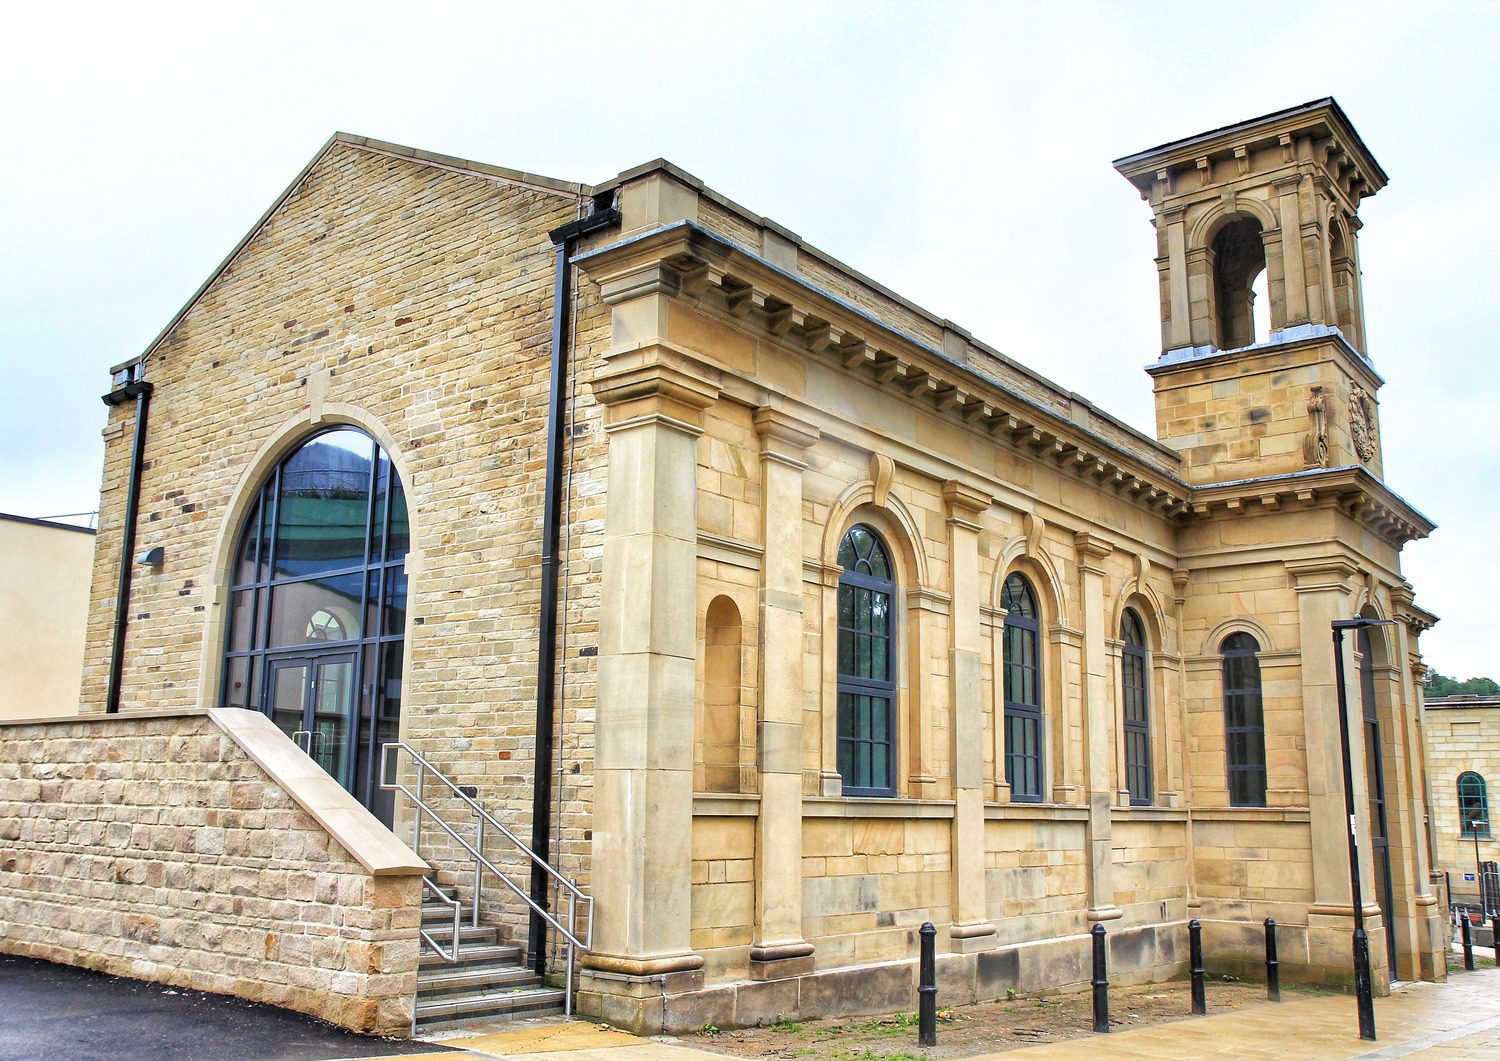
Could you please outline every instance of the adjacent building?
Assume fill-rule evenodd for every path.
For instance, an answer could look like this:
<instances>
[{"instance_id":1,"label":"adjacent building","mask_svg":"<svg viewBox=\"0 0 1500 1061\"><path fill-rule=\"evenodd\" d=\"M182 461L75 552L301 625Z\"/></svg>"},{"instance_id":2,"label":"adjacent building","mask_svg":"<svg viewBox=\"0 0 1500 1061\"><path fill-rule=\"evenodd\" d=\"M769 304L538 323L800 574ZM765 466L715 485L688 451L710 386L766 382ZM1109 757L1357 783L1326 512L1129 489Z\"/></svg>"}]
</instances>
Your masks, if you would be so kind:
<instances>
[{"instance_id":1,"label":"adjacent building","mask_svg":"<svg viewBox=\"0 0 1500 1061\"><path fill-rule=\"evenodd\" d=\"M90 586L94 571L94 530L69 523L0 513L0 719L70 715L78 712L86 626L89 614Z\"/></svg>"},{"instance_id":2,"label":"adjacent building","mask_svg":"<svg viewBox=\"0 0 1500 1061\"><path fill-rule=\"evenodd\" d=\"M136 711L235 728L296 751L273 775L295 790L303 757L408 840L411 808L382 789L381 746L399 739L476 798L594 900L577 986L582 1011L640 1030L910 1008L918 925L937 924L946 1002L1084 982L1089 928L1106 925L1118 979L1166 979L1186 968L1186 920L1200 919L1214 968L1258 966L1264 917L1276 917L1288 976L1346 982L1352 922L1340 741L1350 741L1376 981L1444 976L1444 934L1423 827L1426 784L1419 732L1418 635L1432 623L1401 574L1400 549L1434 526L1384 482L1378 373L1365 327L1358 255L1359 207L1387 178L1336 102L1326 98L1143 151L1114 164L1148 206L1160 296L1161 352L1146 371L1156 394L1157 432L1147 435L659 159L592 187L336 134L143 355L115 369L84 687L85 710L127 730ZM414 988L415 948L368 981L324 979L316 990L346 995L378 982L392 1027ZM420 854L467 899L473 865L457 841L424 824ZM1390 619L1347 644L1349 728L1341 735L1330 623L1354 617ZM0 895L25 939L53 880L0 873ZM552 958L525 906L490 882L502 932ZM420 887L381 895L414 911L360 940L413 942ZM542 905L564 909L548 876L497 852ZM118 599L128 527L161 564L136 570ZM293 802L335 834L359 815L322 816L294 790ZM1254 331L1256 290L1269 302L1269 331ZM240 817L238 841L250 852L259 818ZM232 721L264 713L285 737Z\"/></svg>"},{"instance_id":3,"label":"adjacent building","mask_svg":"<svg viewBox=\"0 0 1500 1061\"><path fill-rule=\"evenodd\" d=\"M1430 827L1434 866L1445 880L1448 901L1486 912L1500 912L1500 884L1494 865L1500 861L1500 831L1492 822L1492 787L1500 777L1500 696L1454 695L1426 698L1423 713L1430 795ZM1484 881L1483 898L1479 889Z\"/></svg>"}]
</instances>

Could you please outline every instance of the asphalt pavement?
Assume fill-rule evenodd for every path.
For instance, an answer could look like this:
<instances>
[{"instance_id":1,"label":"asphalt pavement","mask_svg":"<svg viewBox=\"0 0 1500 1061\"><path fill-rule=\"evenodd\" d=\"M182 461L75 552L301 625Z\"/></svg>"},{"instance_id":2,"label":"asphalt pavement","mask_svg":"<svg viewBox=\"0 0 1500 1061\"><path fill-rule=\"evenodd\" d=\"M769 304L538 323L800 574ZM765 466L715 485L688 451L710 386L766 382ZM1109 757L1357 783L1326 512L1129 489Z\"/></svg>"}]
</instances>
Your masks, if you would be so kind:
<instances>
[{"instance_id":1,"label":"asphalt pavement","mask_svg":"<svg viewBox=\"0 0 1500 1061\"><path fill-rule=\"evenodd\" d=\"M118 1061L141 1058L153 1061L316 1061L320 1059L382 1057L441 1052L448 1048L426 1042L362 1036L288 1010L226 996L169 987L16 956L0 955L0 1059L7 1061Z\"/></svg>"}]
</instances>

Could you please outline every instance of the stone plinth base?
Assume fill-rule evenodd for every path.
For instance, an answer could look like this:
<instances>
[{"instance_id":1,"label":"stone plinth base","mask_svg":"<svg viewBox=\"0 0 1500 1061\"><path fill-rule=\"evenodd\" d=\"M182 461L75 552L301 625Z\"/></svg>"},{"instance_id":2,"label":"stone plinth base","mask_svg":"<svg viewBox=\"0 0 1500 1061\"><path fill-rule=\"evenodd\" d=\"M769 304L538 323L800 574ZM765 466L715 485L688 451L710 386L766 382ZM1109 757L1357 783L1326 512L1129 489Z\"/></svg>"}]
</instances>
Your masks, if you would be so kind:
<instances>
[{"instance_id":1,"label":"stone plinth base","mask_svg":"<svg viewBox=\"0 0 1500 1061\"><path fill-rule=\"evenodd\" d=\"M583 972L578 997L579 1012L640 1034L676 1034L698 1030L706 1024L727 1028L764 1025L782 1018L804 1020L825 1017L887 1014L915 1010L918 967L913 933L913 959L826 970L812 970L813 955L774 962L784 978L703 985L701 972L635 976L590 969ZM1080 990L1088 986L1091 941L1087 935L1074 935L969 953L939 953L936 958L939 1006L963 1005L1005 997L1008 991ZM1110 983L1120 985L1167 981L1185 973L1188 949L1186 924L1180 922L1118 930L1111 934ZM793 962L808 962L806 972L791 972ZM975 944L996 939L990 934L965 941Z\"/></svg>"}]
</instances>

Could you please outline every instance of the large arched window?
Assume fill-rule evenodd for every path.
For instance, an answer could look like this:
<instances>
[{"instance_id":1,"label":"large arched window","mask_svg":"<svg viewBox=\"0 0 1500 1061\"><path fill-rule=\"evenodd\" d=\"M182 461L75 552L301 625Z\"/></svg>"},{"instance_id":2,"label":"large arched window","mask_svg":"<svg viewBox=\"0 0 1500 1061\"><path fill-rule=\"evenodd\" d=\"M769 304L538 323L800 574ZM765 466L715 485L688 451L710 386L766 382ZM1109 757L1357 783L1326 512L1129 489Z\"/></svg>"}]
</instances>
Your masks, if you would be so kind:
<instances>
[{"instance_id":1,"label":"large arched window","mask_svg":"<svg viewBox=\"0 0 1500 1061\"><path fill-rule=\"evenodd\" d=\"M1246 633L1235 633L1225 638L1221 646L1229 801L1232 806L1265 806L1267 782L1261 680L1257 655L1261 648L1254 637Z\"/></svg>"},{"instance_id":2,"label":"large arched window","mask_svg":"<svg viewBox=\"0 0 1500 1061\"><path fill-rule=\"evenodd\" d=\"M895 794L895 734L896 730L894 572L885 544L869 526L855 525L844 535L837 558L842 569L838 593L838 766L846 795L886 796Z\"/></svg>"},{"instance_id":3,"label":"large arched window","mask_svg":"<svg viewBox=\"0 0 1500 1061\"><path fill-rule=\"evenodd\" d=\"M378 814L389 819L389 799L377 786L380 744L397 739L400 712L407 585L404 565L410 540L404 488L387 457L370 436L354 428L342 427L312 435L279 464L263 485L241 532L233 571L221 703L263 711L328 772Z\"/></svg>"},{"instance_id":4,"label":"large arched window","mask_svg":"<svg viewBox=\"0 0 1500 1061\"><path fill-rule=\"evenodd\" d=\"M1043 794L1043 740L1042 693L1039 640L1040 624L1035 595L1029 582L1020 573L1007 576L1002 588L1001 605L1005 611L1003 652L1004 676L1005 774L1014 801L1040 802Z\"/></svg>"},{"instance_id":5,"label":"large arched window","mask_svg":"<svg viewBox=\"0 0 1500 1061\"><path fill-rule=\"evenodd\" d=\"M1486 782L1483 776L1473 771L1466 771L1458 777L1457 788L1461 836L1487 838L1491 835ZM1476 822L1483 823L1476 826Z\"/></svg>"},{"instance_id":6,"label":"large arched window","mask_svg":"<svg viewBox=\"0 0 1500 1061\"><path fill-rule=\"evenodd\" d=\"M1132 609L1125 609L1121 624L1122 654L1121 681L1126 781L1132 805L1149 805L1152 800L1151 753L1149 726L1149 708L1147 652L1144 628L1139 615Z\"/></svg>"}]
</instances>

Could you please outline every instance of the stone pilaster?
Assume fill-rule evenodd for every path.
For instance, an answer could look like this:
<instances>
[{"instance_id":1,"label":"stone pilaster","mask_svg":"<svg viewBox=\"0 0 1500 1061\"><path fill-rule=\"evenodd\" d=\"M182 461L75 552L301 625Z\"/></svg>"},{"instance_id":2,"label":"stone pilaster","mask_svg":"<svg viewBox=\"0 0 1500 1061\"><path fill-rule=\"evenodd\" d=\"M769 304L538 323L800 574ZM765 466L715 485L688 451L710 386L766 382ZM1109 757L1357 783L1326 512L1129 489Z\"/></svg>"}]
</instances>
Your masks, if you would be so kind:
<instances>
[{"instance_id":1,"label":"stone pilaster","mask_svg":"<svg viewBox=\"0 0 1500 1061\"><path fill-rule=\"evenodd\" d=\"M987 918L983 768L983 720L980 692L981 649L978 520L992 502L988 496L958 481L945 482L943 492L948 512L950 570L950 757L955 807L951 838L952 922L950 933L953 950L977 950L993 945L995 926Z\"/></svg>"},{"instance_id":2,"label":"stone pilaster","mask_svg":"<svg viewBox=\"0 0 1500 1061\"><path fill-rule=\"evenodd\" d=\"M813 946L802 937L802 864L803 562L802 475L806 450L818 439L818 428L773 408L760 408L753 419L762 445L763 555L760 595L761 661L761 712L757 739L761 793L756 840L758 876L750 970L754 979L779 979L813 971Z\"/></svg>"},{"instance_id":3,"label":"stone pilaster","mask_svg":"<svg viewBox=\"0 0 1500 1061\"><path fill-rule=\"evenodd\" d=\"M1104 601L1104 561L1113 551L1113 545L1086 531L1074 536L1079 572L1082 622L1086 774L1089 814L1086 839L1089 855L1088 920L1097 921L1119 918L1122 912L1115 904L1112 880L1112 812L1115 801L1114 751L1118 738L1113 699L1110 695L1106 640L1109 634Z\"/></svg>"},{"instance_id":4,"label":"stone pilaster","mask_svg":"<svg viewBox=\"0 0 1500 1061\"><path fill-rule=\"evenodd\" d=\"M1420 710L1420 687L1408 662L1417 656L1418 635L1429 626L1426 616L1414 607L1413 587L1403 582L1390 591L1397 625L1392 628L1392 659L1399 672L1399 706L1390 713L1401 729L1393 738L1417 766L1405 793L1408 822L1406 850L1398 853L1410 861L1413 897L1409 946L1413 961L1411 969L1398 969L1399 975L1431 980L1445 978L1447 941L1445 917L1432 886L1433 868L1429 860L1427 810L1431 802ZM1398 964L1404 948L1398 946Z\"/></svg>"},{"instance_id":5,"label":"stone pilaster","mask_svg":"<svg viewBox=\"0 0 1500 1061\"><path fill-rule=\"evenodd\" d=\"M1163 219L1166 224L1167 274L1169 315L1163 323L1163 350L1170 350L1192 345L1190 321L1190 303L1186 246L1185 209L1170 209L1163 211Z\"/></svg>"},{"instance_id":6,"label":"stone pilaster","mask_svg":"<svg viewBox=\"0 0 1500 1061\"><path fill-rule=\"evenodd\" d=\"M1322 313L1322 306L1312 307L1309 302L1309 286L1305 275L1303 249L1302 222L1299 205L1299 187L1302 181L1301 175L1293 175L1274 182L1280 224L1283 268L1285 283L1285 315L1283 320L1272 320L1272 328L1282 328L1307 323L1312 312Z\"/></svg>"},{"instance_id":7,"label":"stone pilaster","mask_svg":"<svg viewBox=\"0 0 1500 1061\"><path fill-rule=\"evenodd\" d=\"M1332 969L1349 967L1353 916L1348 855L1349 820L1345 805L1337 688L1331 625L1335 619L1348 618L1352 579L1358 569L1340 556L1287 562L1298 596L1303 710L1313 867L1313 900L1308 913L1309 963ZM1352 635L1345 635L1345 681L1360 863L1360 883L1375 992L1385 994L1387 960L1384 933L1372 878L1367 810L1358 672L1352 661Z\"/></svg>"},{"instance_id":8,"label":"stone pilaster","mask_svg":"<svg viewBox=\"0 0 1500 1061\"><path fill-rule=\"evenodd\" d=\"M607 514L604 547L598 679L593 840L594 936L579 997L582 1010L631 1027L646 1026L649 1006L661 1007L661 997L700 986L702 958L690 946L693 724L695 690L697 519L696 446L702 411L717 398L715 382L689 370L681 356L660 357L660 350L635 350L624 364L612 363L594 382L595 397L606 407L605 426L609 438Z\"/></svg>"}]
</instances>

